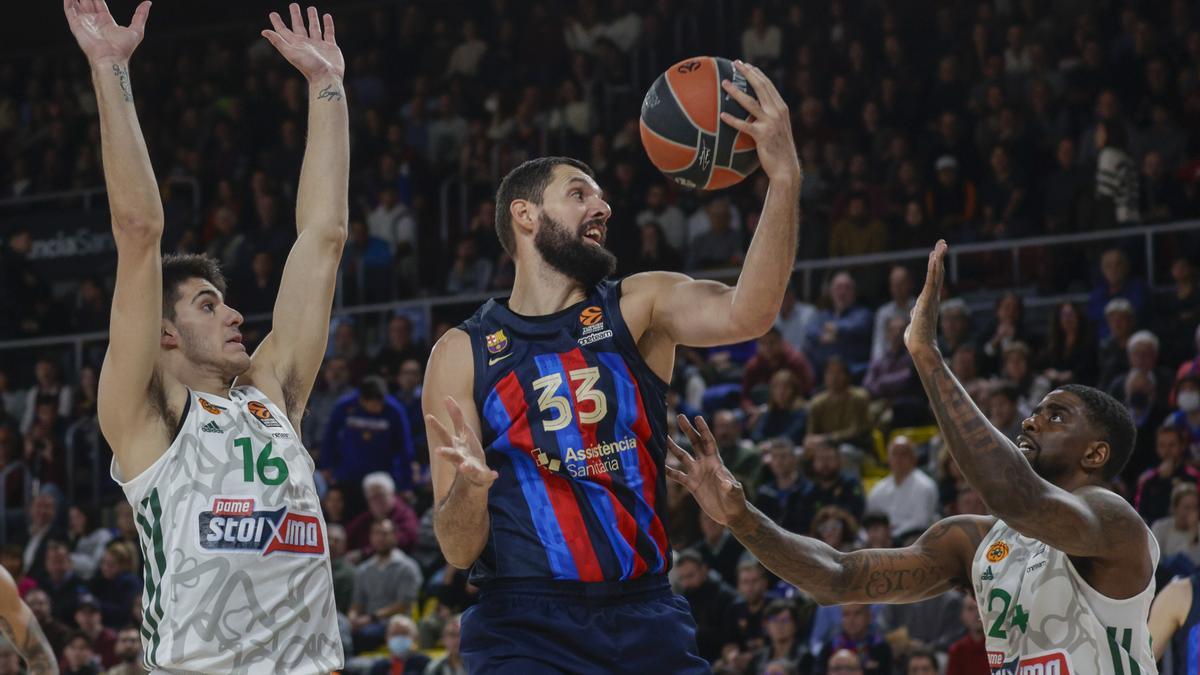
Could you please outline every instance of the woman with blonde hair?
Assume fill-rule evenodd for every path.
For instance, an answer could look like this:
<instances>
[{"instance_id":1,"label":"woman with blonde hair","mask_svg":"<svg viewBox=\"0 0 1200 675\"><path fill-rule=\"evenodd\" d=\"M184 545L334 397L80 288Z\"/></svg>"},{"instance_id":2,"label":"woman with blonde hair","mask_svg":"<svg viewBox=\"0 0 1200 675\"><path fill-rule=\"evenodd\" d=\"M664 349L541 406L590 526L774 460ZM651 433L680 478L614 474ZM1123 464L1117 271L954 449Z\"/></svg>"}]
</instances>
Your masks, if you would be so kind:
<instances>
[{"instance_id":1,"label":"woman with blonde hair","mask_svg":"<svg viewBox=\"0 0 1200 675\"><path fill-rule=\"evenodd\" d=\"M1200 564L1200 492L1194 483L1182 482L1174 487L1171 494L1170 515L1155 521L1151 528L1160 548L1161 563L1164 568L1180 565L1185 569L1188 562L1193 568ZM1187 564L1182 560L1171 561L1174 556L1184 556L1187 560Z\"/></svg>"}]
</instances>

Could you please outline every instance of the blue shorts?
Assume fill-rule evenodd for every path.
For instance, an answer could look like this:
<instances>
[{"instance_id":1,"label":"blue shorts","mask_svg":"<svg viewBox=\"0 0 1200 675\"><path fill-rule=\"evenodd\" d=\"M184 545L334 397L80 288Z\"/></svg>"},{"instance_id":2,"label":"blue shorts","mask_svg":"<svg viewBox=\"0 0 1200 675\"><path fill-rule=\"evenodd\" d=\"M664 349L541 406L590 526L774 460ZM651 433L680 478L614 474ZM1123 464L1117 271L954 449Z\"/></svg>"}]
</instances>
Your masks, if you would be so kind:
<instances>
[{"instance_id":1,"label":"blue shorts","mask_svg":"<svg viewBox=\"0 0 1200 675\"><path fill-rule=\"evenodd\" d=\"M696 629L687 600L673 594L664 576L657 576L625 582L582 583L545 580L493 580L481 591L480 602L466 611L461 621L461 653L469 672L519 675L617 673L710 673L710 665L698 655L695 633Z\"/></svg>"}]
</instances>

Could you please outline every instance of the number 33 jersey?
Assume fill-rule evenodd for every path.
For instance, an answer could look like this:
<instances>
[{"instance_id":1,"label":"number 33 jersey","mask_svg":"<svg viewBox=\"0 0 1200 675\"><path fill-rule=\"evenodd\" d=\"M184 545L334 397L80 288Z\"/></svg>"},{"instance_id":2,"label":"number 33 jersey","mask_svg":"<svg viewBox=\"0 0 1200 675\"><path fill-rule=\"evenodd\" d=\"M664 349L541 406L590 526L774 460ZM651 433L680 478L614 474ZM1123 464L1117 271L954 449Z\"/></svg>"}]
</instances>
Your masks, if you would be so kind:
<instances>
[{"instance_id":1,"label":"number 33 jersey","mask_svg":"<svg viewBox=\"0 0 1200 675\"><path fill-rule=\"evenodd\" d=\"M669 570L670 550L664 526L665 492L666 385L644 362L620 312L620 281L605 281L590 290L585 300L555 314L533 317L516 314L504 302L490 301L459 327L470 335L474 362L474 400L480 416L487 463L500 474L488 493L491 534L471 573L472 584L481 585L498 578L536 578L590 582L627 580Z\"/></svg>"},{"instance_id":2,"label":"number 33 jersey","mask_svg":"<svg viewBox=\"0 0 1200 675\"><path fill-rule=\"evenodd\" d=\"M1080 575L1066 553L1018 533L998 519L978 549L972 567L972 580L983 624L989 662L993 675L1153 675L1157 672L1146 621L1155 590L1153 577L1139 595L1123 600L1110 599L1092 588ZM1155 567L1160 553L1153 536L1148 536Z\"/></svg>"},{"instance_id":3,"label":"number 33 jersey","mask_svg":"<svg viewBox=\"0 0 1200 675\"><path fill-rule=\"evenodd\" d=\"M124 481L114 458L112 473L133 508L144 563L143 618L141 629L145 665L153 672L172 671L246 673L327 673L343 666L325 527L313 479L314 464L284 413L256 388L245 386L230 389L229 398L190 391L176 438L161 458L132 480Z\"/></svg>"}]
</instances>

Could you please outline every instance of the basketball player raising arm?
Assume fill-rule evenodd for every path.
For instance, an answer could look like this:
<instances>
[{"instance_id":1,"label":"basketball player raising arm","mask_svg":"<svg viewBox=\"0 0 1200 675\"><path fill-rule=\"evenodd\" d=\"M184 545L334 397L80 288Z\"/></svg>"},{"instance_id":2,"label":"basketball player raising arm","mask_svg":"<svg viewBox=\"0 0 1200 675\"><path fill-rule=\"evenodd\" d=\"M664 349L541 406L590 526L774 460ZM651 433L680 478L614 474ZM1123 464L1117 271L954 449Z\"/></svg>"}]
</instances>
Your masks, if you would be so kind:
<instances>
[{"instance_id":1,"label":"basketball player raising arm","mask_svg":"<svg viewBox=\"0 0 1200 675\"><path fill-rule=\"evenodd\" d=\"M225 303L225 281L215 261L203 255L160 256L164 211L134 105L129 59L143 38L151 3L140 3L128 28L117 24L103 0L63 0L67 21L91 68L100 117L103 163L118 257L108 345L100 377L98 404L100 426L114 453L113 473L134 510L146 563L142 639L148 668L214 672L266 672L281 666L289 672L327 672L341 667L342 661L322 519L312 477L312 462L296 431L324 351L337 267L347 231L348 123L342 84L344 61L334 40L333 18L308 7L307 24L298 4L290 5L291 27L273 12L263 36L309 81L309 132L298 189L297 239L287 258L269 333L252 358L241 343L241 315Z\"/></svg>"},{"instance_id":2,"label":"basketball player raising arm","mask_svg":"<svg viewBox=\"0 0 1200 675\"><path fill-rule=\"evenodd\" d=\"M58 665L52 649L31 610L20 598L16 585L7 570L0 568L0 633L16 650L25 661L27 670L30 675L55 675L59 672Z\"/></svg>"},{"instance_id":3,"label":"basketball player raising arm","mask_svg":"<svg viewBox=\"0 0 1200 675\"><path fill-rule=\"evenodd\" d=\"M746 502L740 485L723 465L706 424L698 419L699 432L681 417L680 424L694 444L695 457L673 445L682 470L667 469L670 476L688 488L708 514L731 529L734 535L771 570L824 603L910 603L959 586L974 587L988 634L987 648L994 669L1016 673L1015 664L1056 660L1064 673L1119 673L1138 670L1123 665L1127 659L1154 673L1146 622L1158 555L1150 532L1129 504L1104 486L1127 463L1136 432L1124 407L1100 391L1070 384L1049 393L1024 422L1016 444L1002 435L976 407L937 352L936 333L946 245L940 241L930 256L926 282L904 336L947 445L968 482L981 494L994 518L970 515L949 517L934 524L911 546L898 549L872 549L843 554L819 541L785 531ZM1048 627L1063 620L1079 625L1079 638Z\"/></svg>"},{"instance_id":4,"label":"basketball player raising arm","mask_svg":"<svg viewBox=\"0 0 1200 675\"><path fill-rule=\"evenodd\" d=\"M735 65L755 93L753 97L726 80L722 88L753 116L747 122L721 112L721 121L755 140L760 163L770 182L759 222L736 285L693 279L683 274L659 271L636 274L620 282L620 310L644 360L658 377L669 382L677 345L712 346L752 339L765 333L773 323L791 273L798 244L799 198L802 173L791 131L788 107L771 82L757 67L739 61ZM518 270L509 308L526 315L551 314L583 300L592 286L615 270L615 258L603 248L610 211L601 189L584 165L563 159L548 176L534 182L532 193L500 188L497 203L497 226L502 243L512 248ZM431 463L435 496L435 528L442 550L450 564L467 569L483 550L489 531L487 494L498 474L488 467L481 441L480 417L474 399L471 342L464 330L452 329L434 347L426 374L422 403L435 452ZM517 169L504 183L516 183Z\"/></svg>"}]
</instances>

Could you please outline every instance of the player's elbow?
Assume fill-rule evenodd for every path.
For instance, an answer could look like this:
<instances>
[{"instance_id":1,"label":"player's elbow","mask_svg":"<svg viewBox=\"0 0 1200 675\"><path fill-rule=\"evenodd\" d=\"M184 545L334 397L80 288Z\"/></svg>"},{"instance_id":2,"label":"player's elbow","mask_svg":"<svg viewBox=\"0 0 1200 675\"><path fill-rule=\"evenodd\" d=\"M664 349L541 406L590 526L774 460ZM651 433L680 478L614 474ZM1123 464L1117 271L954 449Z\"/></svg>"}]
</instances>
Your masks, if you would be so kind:
<instances>
[{"instance_id":1,"label":"player's elbow","mask_svg":"<svg viewBox=\"0 0 1200 675\"><path fill-rule=\"evenodd\" d=\"M114 212L112 218L112 226L114 238L119 246L124 243L137 245L143 243L157 243L162 237L164 226L163 220L153 215Z\"/></svg>"}]
</instances>

